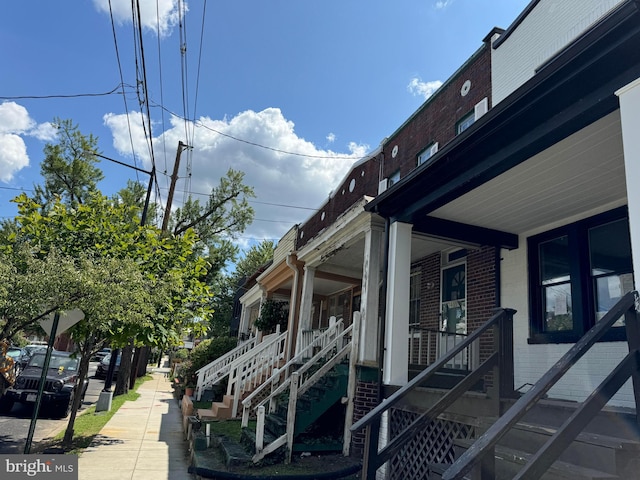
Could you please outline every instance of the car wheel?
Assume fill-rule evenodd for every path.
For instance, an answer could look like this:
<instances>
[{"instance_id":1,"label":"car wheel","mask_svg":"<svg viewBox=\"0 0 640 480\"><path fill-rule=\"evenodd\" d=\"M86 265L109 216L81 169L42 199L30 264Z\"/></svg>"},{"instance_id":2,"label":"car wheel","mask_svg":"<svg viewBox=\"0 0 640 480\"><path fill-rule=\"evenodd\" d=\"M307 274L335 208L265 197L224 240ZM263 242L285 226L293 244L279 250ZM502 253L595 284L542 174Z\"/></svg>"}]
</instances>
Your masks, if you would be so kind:
<instances>
[{"instance_id":1,"label":"car wheel","mask_svg":"<svg viewBox=\"0 0 640 480\"><path fill-rule=\"evenodd\" d=\"M0 397L0 412L1 414L5 414L9 413L12 409L14 404L14 400L9 398L5 395L5 396Z\"/></svg>"},{"instance_id":2,"label":"car wheel","mask_svg":"<svg viewBox=\"0 0 640 480\"><path fill-rule=\"evenodd\" d=\"M56 405L52 410L52 417L61 419L66 417L70 414L74 398L72 394L67 404Z\"/></svg>"}]
</instances>

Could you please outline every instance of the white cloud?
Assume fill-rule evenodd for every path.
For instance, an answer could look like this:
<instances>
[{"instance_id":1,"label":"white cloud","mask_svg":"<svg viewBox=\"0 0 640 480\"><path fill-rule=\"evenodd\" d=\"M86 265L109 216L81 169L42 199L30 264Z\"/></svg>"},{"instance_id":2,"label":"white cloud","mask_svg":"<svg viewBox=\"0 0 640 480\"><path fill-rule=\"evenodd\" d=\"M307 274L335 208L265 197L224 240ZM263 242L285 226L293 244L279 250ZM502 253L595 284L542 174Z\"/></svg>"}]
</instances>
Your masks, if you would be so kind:
<instances>
[{"instance_id":1,"label":"white cloud","mask_svg":"<svg viewBox=\"0 0 640 480\"><path fill-rule=\"evenodd\" d=\"M330 143L331 143L335 142L336 138L336 135L332 133L330 133L326 136L326 140Z\"/></svg>"},{"instance_id":2,"label":"white cloud","mask_svg":"<svg viewBox=\"0 0 640 480\"><path fill-rule=\"evenodd\" d=\"M439 80L431 81L427 82L423 82L418 78L413 78L407 87L408 91L415 95L423 96L425 100L430 97L442 84L443 82Z\"/></svg>"},{"instance_id":3,"label":"white cloud","mask_svg":"<svg viewBox=\"0 0 640 480\"><path fill-rule=\"evenodd\" d=\"M48 142L55 140L57 135L58 129L55 125L49 122L44 122L46 123L39 124L33 127L28 133L29 135L34 137L40 140Z\"/></svg>"},{"instance_id":4,"label":"white cloud","mask_svg":"<svg viewBox=\"0 0 640 480\"><path fill-rule=\"evenodd\" d=\"M0 133L23 133L31 129L36 123L31 118L26 108L14 102L4 102L0 104Z\"/></svg>"},{"instance_id":5,"label":"white cloud","mask_svg":"<svg viewBox=\"0 0 640 480\"><path fill-rule=\"evenodd\" d=\"M171 34L172 28L178 25L179 17L179 0L140 0L140 14L142 26L146 29L154 31L163 37ZM121 24L126 23L131 23L132 19L131 0L111 0L111 10L117 23ZM108 15L110 11L109 0L94 0L94 4L98 10ZM186 2L182 2L183 11L187 13L188 9Z\"/></svg>"},{"instance_id":6,"label":"white cloud","mask_svg":"<svg viewBox=\"0 0 640 480\"><path fill-rule=\"evenodd\" d=\"M447 7L452 3L453 3L453 0L437 0L435 4L436 9L443 9Z\"/></svg>"},{"instance_id":7,"label":"white cloud","mask_svg":"<svg viewBox=\"0 0 640 480\"><path fill-rule=\"evenodd\" d=\"M17 172L29 165L29 158L23 137L34 137L38 139L47 141L55 138L56 130L50 123L37 124L31 117L25 107L14 102L0 102L0 181L10 182Z\"/></svg>"},{"instance_id":8,"label":"white cloud","mask_svg":"<svg viewBox=\"0 0 640 480\"><path fill-rule=\"evenodd\" d=\"M256 198L252 205L256 213L255 220L243 237L278 239L296 223L306 220L312 213L312 209L318 209L356 160L365 155L369 146L353 143L347 144L348 153L339 153L329 150L322 150L296 134L293 122L286 119L279 108L268 108L259 112L247 110L229 119L217 120L202 116L196 123L193 140L188 141L194 148L182 154L180 177L184 179L186 164L191 165L191 192L208 194L230 168L245 172L244 183L254 188ZM170 129L153 139L157 169L161 172L166 168L170 175L179 140L184 142L185 121L172 116ZM126 115L107 114L104 119L114 135L114 145L122 155L130 154L129 134L126 128ZM137 151L143 150L140 144L143 140L138 131L134 132ZM176 190L185 189L185 181L181 180ZM173 200L179 202L183 196L177 192ZM161 189L166 187L166 181L161 178ZM166 144L166 151L161 150ZM163 193L166 199L166 188Z\"/></svg>"},{"instance_id":9,"label":"white cloud","mask_svg":"<svg viewBox=\"0 0 640 480\"><path fill-rule=\"evenodd\" d=\"M0 181L7 182L11 181L16 173L29 165L29 158L26 151L26 146L23 139L19 136L15 134L0 133Z\"/></svg>"}]
</instances>

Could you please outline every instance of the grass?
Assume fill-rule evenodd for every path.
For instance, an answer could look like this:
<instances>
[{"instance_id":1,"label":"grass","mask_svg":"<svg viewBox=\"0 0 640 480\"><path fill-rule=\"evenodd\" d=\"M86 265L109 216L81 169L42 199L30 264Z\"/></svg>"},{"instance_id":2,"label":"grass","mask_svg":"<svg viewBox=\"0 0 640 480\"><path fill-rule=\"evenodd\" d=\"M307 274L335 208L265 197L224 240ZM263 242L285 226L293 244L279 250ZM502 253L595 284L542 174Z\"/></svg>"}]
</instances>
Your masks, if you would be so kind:
<instances>
[{"instance_id":1,"label":"grass","mask_svg":"<svg viewBox=\"0 0 640 480\"><path fill-rule=\"evenodd\" d=\"M223 435L236 442L239 442L242 430L241 425L241 421L233 419L234 420L224 420L209 422L211 430L211 434L214 436L221 436ZM255 420L250 420L248 426L249 429L255 430L256 423Z\"/></svg>"},{"instance_id":2,"label":"grass","mask_svg":"<svg viewBox=\"0 0 640 480\"><path fill-rule=\"evenodd\" d=\"M137 379L133 388L127 394L123 395L114 396L112 401L111 410L102 412L95 413L95 405L89 408L77 416L74 423L74 433L72 441L70 445L64 445L63 440L66 429L66 427L51 440L39 444L36 449L38 451L53 449L62 449L65 453L74 454L78 454L88 447L101 430L106 424L126 401L133 401L141 396L136 391L143 382L153 379L151 375L146 375Z\"/></svg>"}]
</instances>

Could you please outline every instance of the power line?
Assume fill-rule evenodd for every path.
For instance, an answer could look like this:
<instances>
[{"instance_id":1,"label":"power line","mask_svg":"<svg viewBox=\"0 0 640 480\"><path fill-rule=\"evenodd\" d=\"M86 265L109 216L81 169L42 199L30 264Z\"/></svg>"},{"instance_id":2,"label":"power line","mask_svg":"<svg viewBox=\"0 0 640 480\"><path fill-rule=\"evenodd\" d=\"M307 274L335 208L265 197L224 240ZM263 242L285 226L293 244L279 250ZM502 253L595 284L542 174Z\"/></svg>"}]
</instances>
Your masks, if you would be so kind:
<instances>
[{"instance_id":1,"label":"power line","mask_svg":"<svg viewBox=\"0 0 640 480\"><path fill-rule=\"evenodd\" d=\"M314 155L288 151L264 145L227 134L206 125L202 122L198 120L194 120L194 125L202 127L217 134L230 139L257 147L280 153L308 158L325 159L341 159L358 161L365 158L369 158L370 155L366 155L357 157L346 155ZM177 114L166 107L153 101L151 101L154 106L162 109L179 119L185 119L181 115Z\"/></svg>"},{"instance_id":2,"label":"power line","mask_svg":"<svg viewBox=\"0 0 640 480\"><path fill-rule=\"evenodd\" d=\"M63 94L43 95L33 95L11 96L0 96L0 99L7 100L37 99L71 98L91 97L95 97L106 96L116 94L120 94L119 89L124 89L125 84L121 83L111 90L106 92L90 93ZM122 93L124 94L124 90Z\"/></svg>"},{"instance_id":3,"label":"power line","mask_svg":"<svg viewBox=\"0 0 640 480\"><path fill-rule=\"evenodd\" d=\"M131 125L130 121L128 105L126 97L124 94L124 81L121 62L119 51L115 26L112 9L111 0L109 0L109 11L112 29L112 33L113 37L116 56L117 63L122 87L123 98L127 121L129 137L134 163L137 168L137 162L135 148L133 141ZM136 178L139 182L139 178L136 172Z\"/></svg>"}]
</instances>

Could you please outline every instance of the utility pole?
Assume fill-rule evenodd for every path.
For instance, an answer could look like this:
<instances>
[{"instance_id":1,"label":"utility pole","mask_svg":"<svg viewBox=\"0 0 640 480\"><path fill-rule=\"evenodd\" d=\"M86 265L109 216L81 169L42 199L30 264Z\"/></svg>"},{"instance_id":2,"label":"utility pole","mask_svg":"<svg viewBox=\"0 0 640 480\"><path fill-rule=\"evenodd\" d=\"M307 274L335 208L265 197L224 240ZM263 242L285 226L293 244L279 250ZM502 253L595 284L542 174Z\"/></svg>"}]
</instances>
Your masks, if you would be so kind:
<instances>
[{"instance_id":1,"label":"utility pole","mask_svg":"<svg viewBox=\"0 0 640 480\"><path fill-rule=\"evenodd\" d=\"M180 141L179 140L173 172L171 178L171 182L168 194L164 217L163 218L162 231L166 232L168 227L168 223L170 215L174 192L178 177L178 172L181 155L182 151L189 146Z\"/></svg>"}]
</instances>

